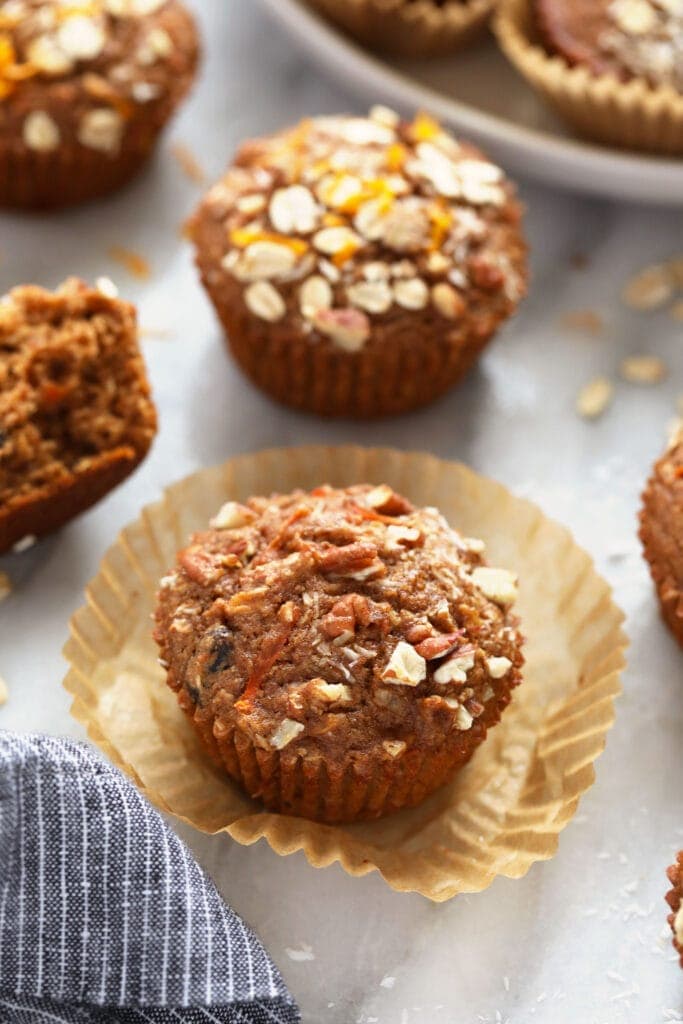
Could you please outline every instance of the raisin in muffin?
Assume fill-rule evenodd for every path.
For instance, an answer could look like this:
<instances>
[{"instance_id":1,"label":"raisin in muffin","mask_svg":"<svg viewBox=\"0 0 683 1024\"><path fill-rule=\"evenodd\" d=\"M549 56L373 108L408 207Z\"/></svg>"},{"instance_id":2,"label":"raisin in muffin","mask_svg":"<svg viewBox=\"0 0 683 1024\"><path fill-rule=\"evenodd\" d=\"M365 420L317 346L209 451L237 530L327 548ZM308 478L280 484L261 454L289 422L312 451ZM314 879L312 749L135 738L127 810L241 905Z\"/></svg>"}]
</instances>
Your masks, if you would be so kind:
<instances>
[{"instance_id":1,"label":"raisin in muffin","mask_svg":"<svg viewBox=\"0 0 683 1024\"><path fill-rule=\"evenodd\" d=\"M85 5L54 0L0 0L0 205L31 207L57 207L101 196L125 184L141 167L152 151L157 137L192 83L198 58L198 41L193 18L177 0L90 0Z\"/></svg>"},{"instance_id":2,"label":"raisin in muffin","mask_svg":"<svg viewBox=\"0 0 683 1024\"><path fill-rule=\"evenodd\" d=\"M333 22L362 43L377 51L408 56L420 56L444 54L460 49L481 33L495 7L496 0L310 0L311 4Z\"/></svg>"},{"instance_id":3,"label":"raisin in muffin","mask_svg":"<svg viewBox=\"0 0 683 1024\"><path fill-rule=\"evenodd\" d=\"M313 491L225 504L207 531L194 536L159 589L155 633L168 681L213 759L252 796L272 810L330 823L376 818L419 803L464 765L502 714L521 678L522 640L510 609L517 595L516 578L507 571L486 566L481 542L460 537L434 508L417 509L387 486L360 486L339 490L324 486Z\"/></svg>"},{"instance_id":4,"label":"raisin in muffin","mask_svg":"<svg viewBox=\"0 0 683 1024\"><path fill-rule=\"evenodd\" d=\"M683 647L683 423L674 432L668 449L655 465L654 470L643 495L643 505L640 515L640 536L644 550L657 591L664 619Z\"/></svg>"},{"instance_id":5,"label":"raisin in muffin","mask_svg":"<svg viewBox=\"0 0 683 1024\"><path fill-rule=\"evenodd\" d=\"M53 293L34 286L15 287L0 303L0 553L20 541L52 531L95 503L133 471L147 453L156 431L156 416L142 358L138 347L135 308L72 278Z\"/></svg>"},{"instance_id":6,"label":"raisin in muffin","mask_svg":"<svg viewBox=\"0 0 683 1024\"><path fill-rule=\"evenodd\" d=\"M683 5L669 0L535 0L538 25L549 50L562 56L571 66L583 65L596 75L609 73L625 81L635 78L642 78L654 86L669 85L683 93Z\"/></svg>"},{"instance_id":7,"label":"raisin in muffin","mask_svg":"<svg viewBox=\"0 0 683 1024\"><path fill-rule=\"evenodd\" d=\"M667 894L666 899L672 912L668 917L668 922L672 929L674 937L673 942L674 947L679 955L682 968L683 966L683 850L677 854L676 863L668 869L667 876L672 885L672 889Z\"/></svg>"},{"instance_id":8,"label":"raisin in muffin","mask_svg":"<svg viewBox=\"0 0 683 1024\"><path fill-rule=\"evenodd\" d=\"M526 249L520 226L521 209L504 174L470 145L456 140L424 114L407 124L386 108L375 108L369 117L316 117L280 134L243 145L223 179L210 190L189 225L202 280L224 326L233 355L250 378L274 398L294 407L322 414L370 417L403 412L429 402L459 381L503 321L513 313L527 286Z\"/></svg>"}]
</instances>

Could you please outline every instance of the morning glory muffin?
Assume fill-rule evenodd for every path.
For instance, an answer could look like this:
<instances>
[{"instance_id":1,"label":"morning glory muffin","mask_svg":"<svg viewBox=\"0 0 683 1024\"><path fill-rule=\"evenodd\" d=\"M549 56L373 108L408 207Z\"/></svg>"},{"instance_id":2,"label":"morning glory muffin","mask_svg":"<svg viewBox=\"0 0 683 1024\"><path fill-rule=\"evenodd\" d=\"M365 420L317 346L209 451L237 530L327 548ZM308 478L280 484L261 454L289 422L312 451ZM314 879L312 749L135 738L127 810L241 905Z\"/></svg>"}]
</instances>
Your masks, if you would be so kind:
<instances>
[{"instance_id":1,"label":"morning glory muffin","mask_svg":"<svg viewBox=\"0 0 683 1024\"><path fill-rule=\"evenodd\" d=\"M311 4L337 25L363 44L378 51L412 57L445 54L460 49L481 33L495 7L496 0L311 0Z\"/></svg>"},{"instance_id":2,"label":"morning glory muffin","mask_svg":"<svg viewBox=\"0 0 683 1024\"><path fill-rule=\"evenodd\" d=\"M135 307L111 295L111 281L95 289L76 279L70 279L54 292L30 285L14 288L0 303L0 553L50 532L91 506L129 475L144 458L156 433L156 415L137 338Z\"/></svg>"},{"instance_id":3,"label":"morning glory muffin","mask_svg":"<svg viewBox=\"0 0 683 1024\"><path fill-rule=\"evenodd\" d=\"M669 155L683 154L683 8L679 0L499 0L494 26L502 50L532 86L581 135L607 145Z\"/></svg>"},{"instance_id":4,"label":"morning glory muffin","mask_svg":"<svg viewBox=\"0 0 683 1024\"><path fill-rule=\"evenodd\" d=\"M640 515L640 536L645 554L658 595L663 617L679 642L683 647L683 423L674 432L668 449L656 464L643 496L643 505Z\"/></svg>"},{"instance_id":5,"label":"morning glory muffin","mask_svg":"<svg viewBox=\"0 0 683 1024\"><path fill-rule=\"evenodd\" d=\"M456 140L424 114L408 124L385 108L375 108L367 118L342 116L312 118L278 135L244 144L222 180L209 191L189 225L202 281L224 326L231 351L246 374L269 395L290 406L322 414L372 417L403 412L431 401L460 381L500 325L513 313L527 285L526 248L520 226L521 208L503 172L467 143Z\"/></svg>"},{"instance_id":6,"label":"morning glory muffin","mask_svg":"<svg viewBox=\"0 0 683 1024\"><path fill-rule=\"evenodd\" d=\"M640 77L655 86L669 85L683 93L683 5L677 0L535 0L538 23L547 47L567 60L571 66L584 65L597 75L609 73L624 81Z\"/></svg>"},{"instance_id":7,"label":"morning glory muffin","mask_svg":"<svg viewBox=\"0 0 683 1024\"><path fill-rule=\"evenodd\" d=\"M159 589L155 633L167 679L213 760L269 810L331 823L377 818L419 803L463 766L499 719L521 679L522 639L511 609L518 592L514 574L485 564L481 541L460 537L434 508L417 509L389 487L361 485L342 490L326 487L223 505L207 531L194 535Z\"/></svg>"},{"instance_id":8,"label":"morning glory muffin","mask_svg":"<svg viewBox=\"0 0 683 1024\"><path fill-rule=\"evenodd\" d=\"M667 893L666 898L672 912L668 917L668 922L673 932L673 945L679 955L682 968L683 966L683 850L677 854L676 863L668 869L667 876L672 885L672 889Z\"/></svg>"},{"instance_id":9,"label":"morning glory muffin","mask_svg":"<svg viewBox=\"0 0 683 1024\"><path fill-rule=\"evenodd\" d=\"M58 207L98 197L117 189L135 175L150 155L160 133L192 83L198 58L198 39L192 15L176 0L90 0L85 4L60 0L0 0L0 205L34 208Z\"/></svg>"}]
</instances>

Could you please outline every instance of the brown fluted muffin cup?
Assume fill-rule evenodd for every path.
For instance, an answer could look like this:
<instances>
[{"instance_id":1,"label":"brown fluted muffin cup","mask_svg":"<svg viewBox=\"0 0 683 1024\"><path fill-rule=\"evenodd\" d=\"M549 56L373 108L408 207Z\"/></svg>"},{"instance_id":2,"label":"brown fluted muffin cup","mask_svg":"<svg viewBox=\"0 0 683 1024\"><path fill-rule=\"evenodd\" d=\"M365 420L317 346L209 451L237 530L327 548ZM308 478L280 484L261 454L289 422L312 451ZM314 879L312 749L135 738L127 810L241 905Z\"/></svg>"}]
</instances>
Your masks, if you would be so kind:
<instances>
[{"instance_id":1,"label":"brown fluted muffin cup","mask_svg":"<svg viewBox=\"0 0 683 1024\"><path fill-rule=\"evenodd\" d=\"M404 412L434 400L461 380L501 324L513 313L527 286L526 247L520 227L521 209L504 174L469 144L457 141L424 114L407 124L386 108L375 108L369 117L316 117L280 134L243 145L223 179L211 189L188 225L203 283L223 325L232 354L246 374L269 395L290 406L324 415L373 417Z\"/></svg>"},{"instance_id":2,"label":"brown fluted muffin cup","mask_svg":"<svg viewBox=\"0 0 683 1024\"><path fill-rule=\"evenodd\" d=\"M643 503L640 515L640 536L644 551L657 592L663 618L682 647L683 645L683 424L675 430L666 452L656 463L643 495Z\"/></svg>"}]
</instances>

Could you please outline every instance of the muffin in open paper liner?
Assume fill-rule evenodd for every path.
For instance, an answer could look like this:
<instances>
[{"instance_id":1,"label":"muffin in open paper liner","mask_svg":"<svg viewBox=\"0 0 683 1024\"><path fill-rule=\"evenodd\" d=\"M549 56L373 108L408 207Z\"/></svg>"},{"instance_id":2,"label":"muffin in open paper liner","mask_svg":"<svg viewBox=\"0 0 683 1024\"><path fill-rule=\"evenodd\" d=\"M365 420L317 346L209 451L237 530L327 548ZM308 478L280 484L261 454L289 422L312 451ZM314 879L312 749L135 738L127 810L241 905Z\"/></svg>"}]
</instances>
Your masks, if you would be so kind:
<instances>
[{"instance_id":1,"label":"muffin in open paper liner","mask_svg":"<svg viewBox=\"0 0 683 1024\"><path fill-rule=\"evenodd\" d=\"M74 698L71 711L110 758L129 773L153 803L206 833L225 831L243 845L264 837L279 855L302 849L311 864L320 868L337 860L352 875L379 870L393 889L419 892L436 902L487 887L498 874L521 878L535 862L553 856L560 832L575 813L580 797L594 781L594 766L613 721L626 642L622 614L612 600L610 588L565 529L544 516L539 509L465 467L426 455L380 449L307 447L240 456L218 467L201 471L169 487L160 502L146 507L106 554L98 574L87 589L87 602L73 617L65 654L71 666L64 685ZM150 629L157 585L192 531L202 528L226 500L322 484L387 483L418 505L436 505L461 532L484 539L491 561L520 574L520 596L517 607L527 641L524 679L502 721L453 780L416 807L377 821L337 827L266 812L208 759L193 728L165 683Z\"/></svg>"},{"instance_id":2,"label":"muffin in open paper liner","mask_svg":"<svg viewBox=\"0 0 683 1024\"><path fill-rule=\"evenodd\" d=\"M464 46L485 27L495 6L495 0L449 0L441 7L432 0L330 0L309 0L310 5L362 43L376 50L406 56L422 56L444 54Z\"/></svg>"},{"instance_id":3,"label":"muffin in open paper liner","mask_svg":"<svg viewBox=\"0 0 683 1024\"><path fill-rule=\"evenodd\" d=\"M531 0L500 0L493 26L500 45L507 56L534 89L541 93L552 106L584 136L609 145L666 154L683 154L683 95L671 86L652 87L646 80L636 78L624 83L612 74L597 75L584 66L571 67L563 57L549 54L543 45L535 24Z\"/></svg>"}]
</instances>

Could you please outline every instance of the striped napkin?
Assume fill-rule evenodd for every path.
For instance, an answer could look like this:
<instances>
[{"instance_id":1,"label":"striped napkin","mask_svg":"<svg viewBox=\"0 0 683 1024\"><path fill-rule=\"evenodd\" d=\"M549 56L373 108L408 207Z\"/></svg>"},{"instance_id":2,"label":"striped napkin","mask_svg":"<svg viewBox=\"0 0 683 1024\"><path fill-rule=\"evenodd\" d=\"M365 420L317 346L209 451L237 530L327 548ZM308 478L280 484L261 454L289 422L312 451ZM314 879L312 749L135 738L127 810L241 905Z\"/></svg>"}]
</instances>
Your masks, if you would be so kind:
<instances>
[{"instance_id":1,"label":"striped napkin","mask_svg":"<svg viewBox=\"0 0 683 1024\"><path fill-rule=\"evenodd\" d=\"M20 736L0 730L0 1020L5 1024L49 1024L102 1022L172 1024L297 1024L300 1015L278 972L257 937L225 903L184 845L122 774L84 746L71 741L39 735Z\"/></svg>"}]
</instances>

